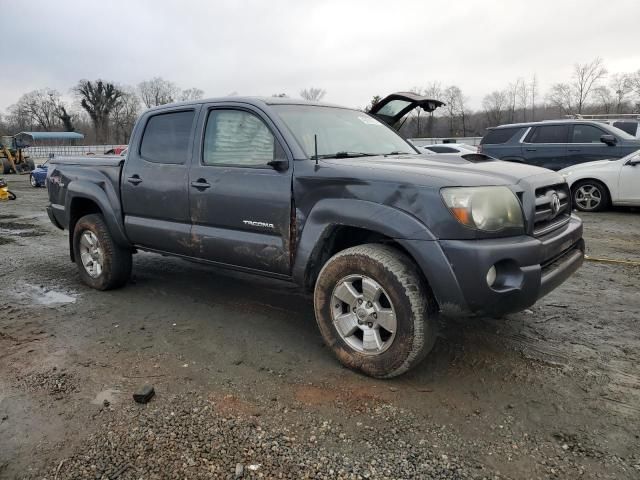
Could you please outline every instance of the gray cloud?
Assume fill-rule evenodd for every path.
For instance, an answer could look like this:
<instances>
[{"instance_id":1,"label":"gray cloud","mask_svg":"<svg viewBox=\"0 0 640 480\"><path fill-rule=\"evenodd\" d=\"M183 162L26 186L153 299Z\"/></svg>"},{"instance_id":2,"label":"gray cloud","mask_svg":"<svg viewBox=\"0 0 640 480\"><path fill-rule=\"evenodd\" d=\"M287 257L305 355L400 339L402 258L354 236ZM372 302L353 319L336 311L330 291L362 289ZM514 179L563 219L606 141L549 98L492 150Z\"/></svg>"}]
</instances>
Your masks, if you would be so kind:
<instances>
[{"instance_id":1,"label":"gray cloud","mask_svg":"<svg viewBox=\"0 0 640 480\"><path fill-rule=\"evenodd\" d=\"M597 0L569 1L552 0L522 1L409 1L201 1L28 1L2 0L3 25L2 55L4 72L0 79L0 112L27 91L48 86L66 93L81 78L103 78L129 85L159 75L185 88L194 86L203 89L208 96L222 96L234 91L247 95L267 95L283 92L295 97L302 88L316 86L327 89L326 101L353 106L365 106L372 96L426 84L434 80L459 85L470 98L472 106L478 107L483 95L518 78L537 74L542 87L569 78L573 64L601 56L611 71L634 71L640 69L640 56L635 39L640 6L637 0L619 0L605 4Z\"/></svg>"}]
</instances>

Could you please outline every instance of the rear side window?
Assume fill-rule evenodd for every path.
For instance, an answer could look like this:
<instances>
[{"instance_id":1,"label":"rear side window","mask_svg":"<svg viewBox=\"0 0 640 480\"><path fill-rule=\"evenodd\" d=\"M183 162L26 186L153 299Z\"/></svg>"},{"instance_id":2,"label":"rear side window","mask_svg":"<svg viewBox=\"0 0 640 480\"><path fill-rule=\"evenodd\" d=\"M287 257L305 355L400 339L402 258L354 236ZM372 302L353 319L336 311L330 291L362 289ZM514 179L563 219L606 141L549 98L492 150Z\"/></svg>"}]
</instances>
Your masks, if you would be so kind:
<instances>
[{"instance_id":1,"label":"rear side window","mask_svg":"<svg viewBox=\"0 0 640 480\"><path fill-rule=\"evenodd\" d=\"M572 143L601 143L600 137L607 133L602 130L596 127L589 125L583 125L577 124L573 126Z\"/></svg>"},{"instance_id":2,"label":"rear side window","mask_svg":"<svg viewBox=\"0 0 640 480\"><path fill-rule=\"evenodd\" d=\"M493 129L488 132L482 139L480 143L484 145L485 144L501 144L505 143L511 139L521 128L517 127L513 128L503 128Z\"/></svg>"},{"instance_id":3,"label":"rear side window","mask_svg":"<svg viewBox=\"0 0 640 480\"><path fill-rule=\"evenodd\" d=\"M189 147L192 128L195 112L191 110L154 115L148 121L143 136L140 149L140 154L146 161L168 164L180 164L185 163Z\"/></svg>"},{"instance_id":4,"label":"rear side window","mask_svg":"<svg viewBox=\"0 0 640 480\"><path fill-rule=\"evenodd\" d=\"M615 121L617 122L613 122L613 126L620 129L633 136L637 136L636 135L638 128L638 122L622 121Z\"/></svg>"},{"instance_id":5,"label":"rear side window","mask_svg":"<svg viewBox=\"0 0 640 480\"><path fill-rule=\"evenodd\" d=\"M229 165L250 167L263 166L274 159L275 153L275 138L263 121L252 113L238 110L213 110L209 113L205 133L203 155L203 164L208 165Z\"/></svg>"},{"instance_id":6,"label":"rear side window","mask_svg":"<svg viewBox=\"0 0 640 480\"><path fill-rule=\"evenodd\" d=\"M536 127L528 134L525 140L525 143L551 143L555 144L562 143L567 143L568 133L569 129L567 125L546 125Z\"/></svg>"},{"instance_id":7,"label":"rear side window","mask_svg":"<svg viewBox=\"0 0 640 480\"><path fill-rule=\"evenodd\" d=\"M459 151L455 149L450 147L430 146L432 147L427 147L425 148L432 151L435 153L456 153Z\"/></svg>"}]
</instances>

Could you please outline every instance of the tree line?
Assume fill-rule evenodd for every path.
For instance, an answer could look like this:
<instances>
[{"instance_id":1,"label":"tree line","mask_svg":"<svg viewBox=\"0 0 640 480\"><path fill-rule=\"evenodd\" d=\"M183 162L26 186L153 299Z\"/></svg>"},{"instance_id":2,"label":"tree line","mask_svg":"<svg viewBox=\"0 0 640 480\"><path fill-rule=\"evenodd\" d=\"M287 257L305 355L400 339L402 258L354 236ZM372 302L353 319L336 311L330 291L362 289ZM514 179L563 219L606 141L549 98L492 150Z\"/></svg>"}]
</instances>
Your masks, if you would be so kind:
<instances>
[{"instance_id":1,"label":"tree line","mask_svg":"<svg viewBox=\"0 0 640 480\"><path fill-rule=\"evenodd\" d=\"M540 92L538 75L534 74L529 78L519 78L500 89L490 91L481 100L481 108L475 110L469 107L471 101L458 85L444 85L436 80L423 86L410 88L412 92L445 102L445 106L429 113L416 110L403 123L399 131L408 137L462 137L483 135L487 128L506 123L543 120L578 114L611 114L640 113L640 71L624 73L609 73L600 57L586 63L574 65L571 77L565 81L551 85L546 92ZM105 80L81 80L70 90L75 101L68 104L57 90L46 88L26 93L0 117L0 134L11 134L23 131L79 131L85 134L85 142L89 144L127 143L136 119L143 109L174 102L201 99L204 93L200 88L181 89L174 83L158 77L138 83L137 87L125 86ZM299 91L299 97L313 101L321 101L327 93L323 88L311 87ZM364 110L368 110L382 98L375 95ZM287 93L275 93L273 97L288 97Z\"/></svg>"},{"instance_id":2,"label":"tree line","mask_svg":"<svg viewBox=\"0 0 640 480\"><path fill-rule=\"evenodd\" d=\"M97 144L127 143L136 119L143 108L149 108L177 101L197 100L203 97L204 92L197 88L180 89L175 83L156 77L139 83L136 87L122 86L116 83L100 79L94 80L81 79L71 90L74 102L69 104L56 89L44 88L26 93L19 98L17 102L9 107L6 115L0 117L0 134L13 134L23 131L78 131L84 133L86 143Z\"/></svg>"},{"instance_id":3,"label":"tree line","mask_svg":"<svg viewBox=\"0 0 640 480\"><path fill-rule=\"evenodd\" d=\"M627 73L609 73L600 57L589 62L575 64L570 78L563 82L553 84L545 92L541 92L538 76L534 74L529 78L518 78L504 87L487 93L482 99L480 109L469 109L470 100L457 85L445 86L436 80L421 87L410 88L412 92L445 102L446 106L429 113L416 110L404 122L400 129L406 137L454 137L483 136L487 128L502 124L562 118L567 115L608 114L640 114L640 70ZM374 96L366 109L370 108L382 98Z\"/></svg>"}]
</instances>

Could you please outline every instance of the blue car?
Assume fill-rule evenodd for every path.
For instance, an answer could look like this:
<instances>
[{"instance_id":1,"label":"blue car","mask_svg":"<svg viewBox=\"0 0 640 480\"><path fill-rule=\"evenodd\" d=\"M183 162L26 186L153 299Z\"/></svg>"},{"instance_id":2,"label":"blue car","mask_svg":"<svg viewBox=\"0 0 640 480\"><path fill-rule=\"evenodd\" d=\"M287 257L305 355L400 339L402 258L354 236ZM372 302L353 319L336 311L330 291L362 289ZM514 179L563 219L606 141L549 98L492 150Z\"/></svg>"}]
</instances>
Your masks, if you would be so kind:
<instances>
[{"instance_id":1,"label":"blue car","mask_svg":"<svg viewBox=\"0 0 640 480\"><path fill-rule=\"evenodd\" d=\"M30 172L30 183L32 187L36 188L45 186L45 182L47 174L48 168L47 161L43 164L37 165L35 169Z\"/></svg>"}]
</instances>

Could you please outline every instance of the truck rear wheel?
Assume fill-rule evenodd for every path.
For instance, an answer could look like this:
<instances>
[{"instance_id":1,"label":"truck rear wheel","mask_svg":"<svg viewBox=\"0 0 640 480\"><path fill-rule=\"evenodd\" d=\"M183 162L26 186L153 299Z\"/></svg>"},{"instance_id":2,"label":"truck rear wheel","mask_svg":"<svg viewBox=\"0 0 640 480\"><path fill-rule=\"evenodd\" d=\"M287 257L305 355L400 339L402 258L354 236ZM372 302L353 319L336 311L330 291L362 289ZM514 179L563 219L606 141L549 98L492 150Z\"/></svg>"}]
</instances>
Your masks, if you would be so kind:
<instances>
[{"instance_id":1,"label":"truck rear wheel","mask_svg":"<svg viewBox=\"0 0 640 480\"><path fill-rule=\"evenodd\" d=\"M73 248L75 260L84 283L98 290L108 290L123 286L130 277L132 265L132 256L131 251L116 245L101 214L91 214L82 217L77 221L73 233Z\"/></svg>"},{"instance_id":2,"label":"truck rear wheel","mask_svg":"<svg viewBox=\"0 0 640 480\"><path fill-rule=\"evenodd\" d=\"M433 348L437 333L436 308L429 288L412 260L401 252L389 246L373 244L366 244L341 251L326 263L319 274L314 291L314 302L317 324L326 343L345 366L379 378L389 378L402 374L420 362Z\"/></svg>"}]
</instances>

